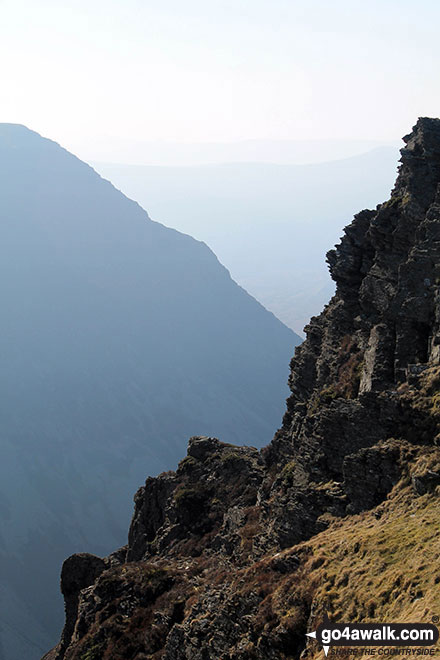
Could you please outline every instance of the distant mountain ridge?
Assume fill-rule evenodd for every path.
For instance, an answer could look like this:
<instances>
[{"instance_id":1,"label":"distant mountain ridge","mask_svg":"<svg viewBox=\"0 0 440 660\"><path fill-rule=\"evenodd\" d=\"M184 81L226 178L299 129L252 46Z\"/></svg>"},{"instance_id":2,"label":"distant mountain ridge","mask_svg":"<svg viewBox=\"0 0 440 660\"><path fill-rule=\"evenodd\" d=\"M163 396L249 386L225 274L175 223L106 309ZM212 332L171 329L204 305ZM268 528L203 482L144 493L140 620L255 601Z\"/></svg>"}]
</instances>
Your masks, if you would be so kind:
<instances>
[{"instance_id":1,"label":"distant mountain ridge","mask_svg":"<svg viewBox=\"0 0 440 660\"><path fill-rule=\"evenodd\" d=\"M376 148L391 147L399 148L399 140L333 139L251 139L221 142L187 142L168 140L152 140L132 139L113 136L98 138L94 136L75 140L71 150L87 162L96 161L130 164L141 166L190 167L222 163L247 163L254 162L304 165L353 157Z\"/></svg>"},{"instance_id":2,"label":"distant mountain ridge","mask_svg":"<svg viewBox=\"0 0 440 660\"><path fill-rule=\"evenodd\" d=\"M146 471L156 473L175 466L189 435L215 432L234 442L262 445L279 419L286 393L287 363L299 338L237 285L205 244L151 220L139 205L125 197L89 167L56 144L19 125L4 124L0 126L0 300L2 315L0 330L0 436L2 459L0 466L0 554L4 571L0 592L2 617L0 656L1 660L29 660L51 641L59 626L55 595L58 589L58 566L64 554L92 547L102 553L123 540L132 493Z\"/></svg>"},{"instance_id":3,"label":"distant mountain ridge","mask_svg":"<svg viewBox=\"0 0 440 660\"><path fill-rule=\"evenodd\" d=\"M160 218L169 225L208 243L238 282L296 332L301 333L311 317L319 312L335 290L327 271L324 257L328 247L337 243L345 218L352 216L359 207L368 207L388 197L395 175L398 150L393 147L381 147L349 158L339 159L337 149L328 153L329 161L305 165L256 162L219 164L189 167L165 167L121 165L106 163L94 163L95 168L125 193L143 205L147 204L152 217Z\"/></svg>"}]
</instances>

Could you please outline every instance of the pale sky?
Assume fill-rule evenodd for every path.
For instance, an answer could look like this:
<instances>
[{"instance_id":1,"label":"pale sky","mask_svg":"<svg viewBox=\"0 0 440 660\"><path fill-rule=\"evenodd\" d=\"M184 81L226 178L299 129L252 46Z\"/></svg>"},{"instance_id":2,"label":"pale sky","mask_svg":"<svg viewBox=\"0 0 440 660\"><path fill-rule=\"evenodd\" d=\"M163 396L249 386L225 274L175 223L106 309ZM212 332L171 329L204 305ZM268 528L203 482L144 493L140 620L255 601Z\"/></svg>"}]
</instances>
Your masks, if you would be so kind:
<instances>
[{"instance_id":1,"label":"pale sky","mask_svg":"<svg viewBox=\"0 0 440 660\"><path fill-rule=\"evenodd\" d=\"M396 140L409 131L419 115L440 116L439 53L440 2L434 0L266 0L0 0L0 121L22 123L84 157L100 159L99 143L105 142L117 161L120 142L159 140L183 142L225 142L250 139L334 139Z\"/></svg>"}]
</instances>

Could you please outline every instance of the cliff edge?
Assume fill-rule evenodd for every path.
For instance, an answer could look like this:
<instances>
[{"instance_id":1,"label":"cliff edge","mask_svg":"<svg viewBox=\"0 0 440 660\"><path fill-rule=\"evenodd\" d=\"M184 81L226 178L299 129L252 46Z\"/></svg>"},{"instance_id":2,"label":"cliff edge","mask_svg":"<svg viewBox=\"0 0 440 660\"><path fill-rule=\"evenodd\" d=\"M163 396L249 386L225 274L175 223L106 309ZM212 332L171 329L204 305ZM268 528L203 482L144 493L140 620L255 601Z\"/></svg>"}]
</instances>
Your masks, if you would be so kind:
<instances>
[{"instance_id":1,"label":"cliff edge","mask_svg":"<svg viewBox=\"0 0 440 660\"><path fill-rule=\"evenodd\" d=\"M66 603L66 625L59 645L45 656L45 660L120 660L124 658L178 660L263 660L321 656L322 650L304 636L325 612L344 621L395 620L428 620L440 610L438 527L440 474L440 119L421 118L405 140L398 177L389 201L355 216L337 247L326 257L338 291L321 314L306 327L307 338L291 359L290 394L281 428L265 450L232 446L207 437L193 437L178 469L148 480L137 493L127 547L102 560L91 555L73 555L63 566L61 585Z\"/></svg>"}]
</instances>

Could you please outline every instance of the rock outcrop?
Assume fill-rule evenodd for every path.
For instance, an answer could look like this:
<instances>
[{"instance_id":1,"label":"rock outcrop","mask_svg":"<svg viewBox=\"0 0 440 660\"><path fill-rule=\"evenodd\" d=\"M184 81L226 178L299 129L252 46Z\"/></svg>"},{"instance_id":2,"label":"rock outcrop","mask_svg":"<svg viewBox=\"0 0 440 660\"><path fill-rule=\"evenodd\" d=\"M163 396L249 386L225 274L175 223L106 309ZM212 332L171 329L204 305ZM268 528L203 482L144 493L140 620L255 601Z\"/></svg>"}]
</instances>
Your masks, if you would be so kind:
<instances>
[{"instance_id":1,"label":"rock outcrop","mask_svg":"<svg viewBox=\"0 0 440 660\"><path fill-rule=\"evenodd\" d=\"M391 613L404 617L419 611L417 602L424 599L424 617L438 604L438 576L431 576L429 564L439 558L432 543L439 509L440 320L440 120L422 118L405 139L399 175L389 201L357 215L337 247L328 253L328 263L338 291L319 317L313 318L306 329L308 339L297 349L291 364L290 393L283 423L270 445L263 450L227 445L213 438L193 437L178 470L149 480L137 493L128 544L94 582L78 592L76 609L66 602L67 621L61 644L46 656L47 660L90 658L107 660L161 658L168 660L263 660L314 655L317 649L306 645L305 632L325 610L337 617L366 620ZM406 531L413 530L413 551L425 559L415 576L400 551ZM69 572L63 568L63 585Z\"/></svg>"}]
</instances>

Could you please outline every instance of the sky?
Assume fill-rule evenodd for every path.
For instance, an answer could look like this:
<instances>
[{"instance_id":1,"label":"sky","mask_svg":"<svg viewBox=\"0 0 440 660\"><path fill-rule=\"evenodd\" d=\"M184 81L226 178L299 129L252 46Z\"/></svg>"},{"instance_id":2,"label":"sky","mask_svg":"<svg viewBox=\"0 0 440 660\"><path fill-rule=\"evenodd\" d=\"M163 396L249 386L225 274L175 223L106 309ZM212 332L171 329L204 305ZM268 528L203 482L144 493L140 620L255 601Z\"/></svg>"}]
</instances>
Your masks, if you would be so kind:
<instances>
[{"instance_id":1,"label":"sky","mask_svg":"<svg viewBox=\"0 0 440 660\"><path fill-rule=\"evenodd\" d=\"M410 130L419 115L440 116L440 48L439 44L440 4L437 0L331 0L151 0L0 0L0 121L21 123L59 142L83 158L130 161L130 145L151 141L178 143L222 143L249 140L354 140L395 141Z\"/></svg>"}]
</instances>

